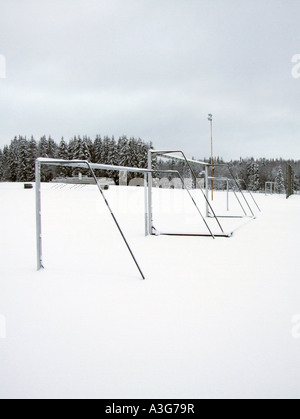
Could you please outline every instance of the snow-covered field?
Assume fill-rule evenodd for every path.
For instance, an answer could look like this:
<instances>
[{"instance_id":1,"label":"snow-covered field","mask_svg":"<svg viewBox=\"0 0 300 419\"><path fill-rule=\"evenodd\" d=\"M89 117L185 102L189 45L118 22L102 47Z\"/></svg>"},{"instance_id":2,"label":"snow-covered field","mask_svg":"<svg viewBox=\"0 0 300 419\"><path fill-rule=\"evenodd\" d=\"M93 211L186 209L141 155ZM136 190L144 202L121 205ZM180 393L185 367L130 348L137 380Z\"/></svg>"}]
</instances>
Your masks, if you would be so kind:
<instances>
[{"instance_id":1,"label":"snow-covered field","mask_svg":"<svg viewBox=\"0 0 300 419\"><path fill-rule=\"evenodd\" d=\"M0 184L0 253L0 398L266 398L300 398L300 324L300 266L299 259L300 196L291 197L255 195L263 211L257 218L236 231L232 238L178 237L161 236L144 237L143 188L114 187L107 191L107 196L147 278L142 281L96 188L92 185L81 189L57 188L52 185L43 185L43 246L45 270L36 272L35 235L35 191L23 189L23 184ZM156 190L154 196L155 217L158 229L206 231L183 201L182 191ZM219 193L215 197L219 212L226 213L225 194ZM244 220L225 221L226 229L235 230Z\"/></svg>"}]
</instances>

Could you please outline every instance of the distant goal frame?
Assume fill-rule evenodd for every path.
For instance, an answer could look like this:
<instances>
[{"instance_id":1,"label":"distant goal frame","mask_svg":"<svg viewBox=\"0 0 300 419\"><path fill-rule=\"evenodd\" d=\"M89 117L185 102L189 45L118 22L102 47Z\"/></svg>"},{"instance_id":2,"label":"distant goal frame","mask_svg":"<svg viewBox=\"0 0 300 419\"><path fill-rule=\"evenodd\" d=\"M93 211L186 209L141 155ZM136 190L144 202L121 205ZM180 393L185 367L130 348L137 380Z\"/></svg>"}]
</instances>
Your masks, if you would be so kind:
<instances>
[{"instance_id":1,"label":"distant goal frame","mask_svg":"<svg viewBox=\"0 0 300 419\"><path fill-rule=\"evenodd\" d=\"M223 237L227 238L232 236L234 232L232 231L228 233L224 231L224 230L219 218L243 218L243 216L227 216L217 215L214 210L212 204L209 200L209 191L208 186L211 180L222 180L227 182L227 208L228 210L229 188L233 191L243 211L245 217L252 219L256 218L255 213L245 195L239 186L238 182L228 164L213 164L213 166L226 166L230 174L231 178L214 178L209 176L209 174L211 163L196 160L187 158L185 154L182 150L162 150L148 149L148 167L149 171L148 176L148 208L147 213L148 218L147 223L149 236L150 235L183 236L191 236L210 237L214 238L219 237ZM178 160L184 162L188 168L195 183L197 189L199 189L205 202L206 210L205 216L203 216L200 210L190 192L188 191L189 194L208 231L207 233L189 233L163 232L158 232L154 226L152 202L153 198L152 187L153 189L152 174L156 172L153 169L153 156L160 156ZM201 185L192 166L195 165L205 168L205 190ZM206 219L208 218L215 219L219 231L215 234L208 224ZM250 213L250 217L247 213L241 202L237 196L237 192L239 192L246 204L246 208ZM255 199L249 190L248 191L257 209L261 212L261 211Z\"/></svg>"}]
</instances>

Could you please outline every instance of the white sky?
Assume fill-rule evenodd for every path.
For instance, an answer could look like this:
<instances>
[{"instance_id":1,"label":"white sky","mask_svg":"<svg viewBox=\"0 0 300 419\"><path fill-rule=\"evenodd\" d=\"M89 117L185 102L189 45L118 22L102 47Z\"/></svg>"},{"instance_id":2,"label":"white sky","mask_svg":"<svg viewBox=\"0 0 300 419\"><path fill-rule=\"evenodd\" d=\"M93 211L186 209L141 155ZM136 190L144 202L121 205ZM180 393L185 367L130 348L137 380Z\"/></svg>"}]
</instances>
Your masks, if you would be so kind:
<instances>
[{"instance_id":1,"label":"white sky","mask_svg":"<svg viewBox=\"0 0 300 419\"><path fill-rule=\"evenodd\" d=\"M63 135L68 141L73 135L122 135L135 136L154 143L157 148L182 148L191 156L202 158L210 154L208 113L214 114L214 153L227 159L250 156L259 157L279 157L300 159L300 79L292 78L292 57L300 52L300 0L0 0L0 52L6 59L6 79L0 79L0 147L8 143L16 135L36 136L51 135L58 142Z\"/></svg>"}]
</instances>

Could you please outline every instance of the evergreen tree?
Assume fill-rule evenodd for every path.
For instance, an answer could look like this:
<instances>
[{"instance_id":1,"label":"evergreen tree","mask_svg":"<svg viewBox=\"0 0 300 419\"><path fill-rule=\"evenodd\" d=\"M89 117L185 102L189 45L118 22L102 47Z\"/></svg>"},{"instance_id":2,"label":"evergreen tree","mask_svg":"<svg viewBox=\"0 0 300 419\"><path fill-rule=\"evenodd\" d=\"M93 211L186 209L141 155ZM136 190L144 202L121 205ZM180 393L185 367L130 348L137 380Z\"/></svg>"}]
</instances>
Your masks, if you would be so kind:
<instances>
[{"instance_id":1,"label":"evergreen tree","mask_svg":"<svg viewBox=\"0 0 300 419\"><path fill-rule=\"evenodd\" d=\"M11 143L9 147L9 174L10 176L8 180L15 182L17 181L18 173L18 162L19 158L18 153L18 149L19 145L17 137L15 137L13 141Z\"/></svg>"},{"instance_id":2,"label":"evergreen tree","mask_svg":"<svg viewBox=\"0 0 300 419\"><path fill-rule=\"evenodd\" d=\"M139 151L137 141L135 138L131 137L129 140L129 166L132 167L138 167L139 155Z\"/></svg>"},{"instance_id":3,"label":"evergreen tree","mask_svg":"<svg viewBox=\"0 0 300 419\"><path fill-rule=\"evenodd\" d=\"M235 178L237 179L239 186L241 190L246 189L248 184L248 165L247 161L246 161L241 158L240 160L239 160L237 173L235 174Z\"/></svg>"},{"instance_id":4,"label":"evergreen tree","mask_svg":"<svg viewBox=\"0 0 300 419\"><path fill-rule=\"evenodd\" d=\"M65 140L62 138L59 144L58 148L57 155L59 159L67 160L69 159L69 155L68 146Z\"/></svg>"},{"instance_id":5,"label":"evergreen tree","mask_svg":"<svg viewBox=\"0 0 300 419\"><path fill-rule=\"evenodd\" d=\"M46 136L43 136L40 140L38 144L38 157L40 157L44 158L49 157L48 154L48 142Z\"/></svg>"},{"instance_id":6,"label":"evergreen tree","mask_svg":"<svg viewBox=\"0 0 300 419\"><path fill-rule=\"evenodd\" d=\"M93 143L90 138L90 137L85 136L84 135L83 140L87 147L88 153L88 157L89 161L94 162L95 160L94 144Z\"/></svg>"},{"instance_id":7,"label":"evergreen tree","mask_svg":"<svg viewBox=\"0 0 300 419\"><path fill-rule=\"evenodd\" d=\"M47 157L50 158L56 158L57 156L57 148L58 148L54 140L50 137L48 138L47 147Z\"/></svg>"},{"instance_id":8,"label":"evergreen tree","mask_svg":"<svg viewBox=\"0 0 300 419\"><path fill-rule=\"evenodd\" d=\"M36 161L38 151L37 150L37 143L33 136L27 144L28 149L27 158L27 162L26 177L28 181L34 181L35 177L35 159Z\"/></svg>"},{"instance_id":9,"label":"evergreen tree","mask_svg":"<svg viewBox=\"0 0 300 419\"><path fill-rule=\"evenodd\" d=\"M3 153L1 149L0 150L0 181L4 180L3 179Z\"/></svg>"},{"instance_id":10,"label":"evergreen tree","mask_svg":"<svg viewBox=\"0 0 300 419\"><path fill-rule=\"evenodd\" d=\"M118 159L118 165L127 167L130 165L129 162L129 148L128 141L127 137L123 135L122 137L119 137L118 142L116 145L116 151ZM118 174L118 179L115 181L118 185L120 180L120 174L121 176L121 184L123 185L130 180L130 173L126 172L127 173Z\"/></svg>"},{"instance_id":11,"label":"evergreen tree","mask_svg":"<svg viewBox=\"0 0 300 419\"><path fill-rule=\"evenodd\" d=\"M117 147L114 137L112 137L112 138L108 140L107 147L107 164L112 165L117 165L119 160L118 158L118 154Z\"/></svg>"},{"instance_id":12,"label":"evergreen tree","mask_svg":"<svg viewBox=\"0 0 300 419\"><path fill-rule=\"evenodd\" d=\"M123 136L119 138L117 146L117 150L119 165L127 167L130 166L130 152L128 140L126 136Z\"/></svg>"},{"instance_id":13,"label":"evergreen tree","mask_svg":"<svg viewBox=\"0 0 300 419\"><path fill-rule=\"evenodd\" d=\"M76 160L85 160L90 161L90 156L88 147L85 141L80 137L76 138L74 138L74 145L73 158ZM74 175L78 175L78 173L86 174L90 171L87 169L76 169L73 171Z\"/></svg>"},{"instance_id":14,"label":"evergreen tree","mask_svg":"<svg viewBox=\"0 0 300 419\"><path fill-rule=\"evenodd\" d=\"M102 149L101 156L103 165L104 164L109 164L109 154L110 142L110 138L107 136L106 135L103 139L102 145Z\"/></svg>"},{"instance_id":15,"label":"evergreen tree","mask_svg":"<svg viewBox=\"0 0 300 419\"><path fill-rule=\"evenodd\" d=\"M75 139L77 137L75 137L71 139L70 138L68 145L68 151L69 159L72 160L74 159L74 155L75 143L76 143Z\"/></svg>"},{"instance_id":16,"label":"evergreen tree","mask_svg":"<svg viewBox=\"0 0 300 419\"><path fill-rule=\"evenodd\" d=\"M138 159L139 163L138 167L145 168L149 167L148 166L148 156L149 144L144 143L140 138L138 141L138 146L139 152Z\"/></svg>"},{"instance_id":17,"label":"evergreen tree","mask_svg":"<svg viewBox=\"0 0 300 419\"><path fill-rule=\"evenodd\" d=\"M265 158L261 159L260 160L259 172L260 182L260 186L263 190L265 186L265 184L268 180L269 179L267 162Z\"/></svg>"},{"instance_id":18,"label":"evergreen tree","mask_svg":"<svg viewBox=\"0 0 300 419\"><path fill-rule=\"evenodd\" d=\"M99 164L103 162L102 159L102 140L100 135L97 135L94 142L93 146L94 156L94 162ZM102 171L98 170L95 170L95 175L98 177L102 176Z\"/></svg>"},{"instance_id":19,"label":"evergreen tree","mask_svg":"<svg viewBox=\"0 0 300 419\"><path fill-rule=\"evenodd\" d=\"M68 146L64 138L62 138L58 147L57 154L58 158L60 159L67 160L69 159L69 153ZM57 171L57 175L63 177L70 176L72 172L73 171L66 167L59 167Z\"/></svg>"},{"instance_id":20,"label":"evergreen tree","mask_svg":"<svg viewBox=\"0 0 300 419\"><path fill-rule=\"evenodd\" d=\"M119 165L119 160L117 143L116 142L114 136L109 140L108 139L107 150L107 164L110 165ZM109 177L113 179L114 179L115 183L118 184L119 176L119 172L115 171L108 171L105 176Z\"/></svg>"},{"instance_id":21,"label":"evergreen tree","mask_svg":"<svg viewBox=\"0 0 300 419\"><path fill-rule=\"evenodd\" d=\"M94 162L99 164L102 163L102 141L101 136L97 135L95 140L94 143Z\"/></svg>"},{"instance_id":22,"label":"evergreen tree","mask_svg":"<svg viewBox=\"0 0 300 419\"><path fill-rule=\"evenodd\" d=\"M277 174L275 178L275 182L277 191L280 193L284 192L285 190L285 184L283 172L281 165L278 169Z\"/></svg>"},{"instance_id":23,"label":"evergreen tree","mask_svg":"<svg viewBox=\"0 0 300 419\"><path fill-rule=\"evenodd\" d=\"M247 171L247 179L248 189L252 191L258 191L259 189L260 184L259 177L259 171L258 164L253 161L252 161L248 164Z\"/></svg>"},{"instance_id":24,"label":"evergreen tree","mask_svg":"<svg viewBox=\"0 0 300 419\"><path fill-rule=\"evenodd\" d=\"M19 182L23 182L27 181L28 163L28 149L27 142L26 138L20 137L19 136L18 143L18 155L17 176L17 181Z\"/></svg>"},{"instance_id":25,"label":"evergreen tree","mask_svg":"<svg viewBox=\"0 0 300 419\"><path fill-rule=\"evenodd\" d=\"M6 146L4 146L2 154L2 181L9 181L10 179L10 175L9 156L9 148L6 144Z\"/></svg>"},{"instance_id":26,"label":"evergreen tree","mask_svg":"<svg viewBox=\"0 0 300 419\"><path fill-rule=\"evenodd\" d=\"M88 147L85 141L80 137L79 137L75 140L74 149L73 158L77 160L89 160L90 162L90 155Z\"/></svg>"}]
</instances>

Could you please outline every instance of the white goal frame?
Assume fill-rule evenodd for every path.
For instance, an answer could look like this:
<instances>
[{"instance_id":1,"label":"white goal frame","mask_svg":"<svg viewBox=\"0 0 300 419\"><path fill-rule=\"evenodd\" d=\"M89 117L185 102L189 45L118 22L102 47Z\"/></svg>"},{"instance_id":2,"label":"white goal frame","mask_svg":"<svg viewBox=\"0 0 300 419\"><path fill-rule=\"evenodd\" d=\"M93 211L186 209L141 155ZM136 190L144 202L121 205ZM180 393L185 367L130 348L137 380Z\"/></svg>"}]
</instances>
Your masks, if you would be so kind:
<instances>
[{"instance_id":1,"label":"white goal frame","mask_svg":"<svg viewBox=\"0 0 300 419\"><path fill-rule=\"evenodd\" d=\"M252 219L256 217L253 209L247 199L245 195L239 186L238 182L228 164L217 164L212 166L226 166L231 177L232 178L211 177L209 175L211 163L188 159L182 150L156 150L150 149L148 152L148 167L149 171L148 176L148 222L148 234L158 235L189 236L210 236L214 238L217 237L231 237L233 232L226 233L223 228L219 219L220 218L241 218L246 217ZM195 234L189 234L161 232L157 232L153 224L152 194L153 182L152 176L153 168L153 156L160 156L179 160L185 163L189 170L196 185L196 188L200 190L202 197L205 201L206 211L206 218L202 215L198 207L196 207L209 233ZM209 184L211 180L220 181L218 180L227 181L227 211L229 208L229 191L232 190L243 212L243 216L216 215L216 214L209 199ZM202 186L193 169L193 164L205 169L205 191ZM216 222L219 230L217 233L213 233L206 220L208 218L213 218ZM261 210L250 191L248 191L259 212ZM240 193L246 205L246 210L237 194ZM188 191L193 202L197 206L190 192Z\"/></svg>"},{"instance_id":2,"label":"white goal frame","mask_svg":"<svg viewBox=\"0 0 300 419\"><path fill-rule=\"evenodd\" d=\"M181 235L188 236L206 236L214 238L217 237L231 237L232 233L228 234L225 232L208 199L206 194L203 189L201 184L200 184L199 180L195 174L191 164L195 164L200 165L203 169L203 165L206 170L206 178L208 175L208 169L210 165L207 163L189 159L187 158L182 150L157 150L149 149L148 154L148 170L149 168L148 179L148 234L152 235L172 235L177 236ZM153 156L158 156L158 155L174 159L180 160L186 163L193 177L197 187L201 192L206 202L207 208L209 208L211 212L217 223L220 233L213 233L206 220L199 209L194 199L188 189L186 188L204 223L209 233L197 234L165 233L160 232L159 234L156 230L153 224L152 192L153 184L153 180L152 175L153 171L152 162ZM180 154L181 156L176 155Z\"/></svg>"},{"instance_id":3,"label":"white goal frame","mask_svg":"<svg viewBox=\"0 0 300 419\"><path fill-rule=\"evenodd\" d=\"M268 188L269 186L269 190L271 195L275 193L276 193L276 182L271 181L267 181L266 183L265 181L265 195L268 195Z\"/></svg>"},{"instance_id":4,"label":"white goal frame","mask_svg":"<svg viewBox=\"0 0 300 419\"><path fill-rule=\"evenodd\" d=\"M37 158L35 165L36 199L36 232L37 254L37 269L40 270L44 268L43 259L42 236L42 217L41 194L41 170L43 165L68 167L75 168L88 169L91 173L102 197L127 248L142 278L145 279L145 276L139 265L135 256L111 207L106 196L99 183L95 174L94 170L114 171L139 173L144 175L144 182L145 226L145 235L149 235L148 212L148 190L150 184L152 189L152 174L154 171L151 169L145 169L134 167L130 167L92 163L85 160L69 160L45 158ZM164 170L166 171L155 170L155 173L161 172L171 174L177 174L183 183L183 187L190 194L188 190L185 186L184 181L178 171L174 170ZM200 215L200 211L191 195L190 196ZM212 232L210 236L214 237Z\"/></svg>"},{"instance_id":5,"label":"white goal frame","mask_svg":"<svg viewBox=\"0 0 300 419\"><path fill-rule=\"evenodd\" d=\"M102 170L123 171L139 173L143 173L145 181L145 190L146 192L147 182L146 176L149 170L139 168L119 166L110 165L96 164L83 160L68 160L44 158L36 158L35 169L36 195L36 231L37 253L37 270L40 270L44 268L43 262L42 241L42 221L41 198L41 169L43 165L54 166L59 166L76 168L89 169L93 177L101 195L111 215L136 266L143 280L145 280L145 276L139 265L135 256L120 226L100 185L94 172L97 169Z\"/></svg>"}]
</instances>

